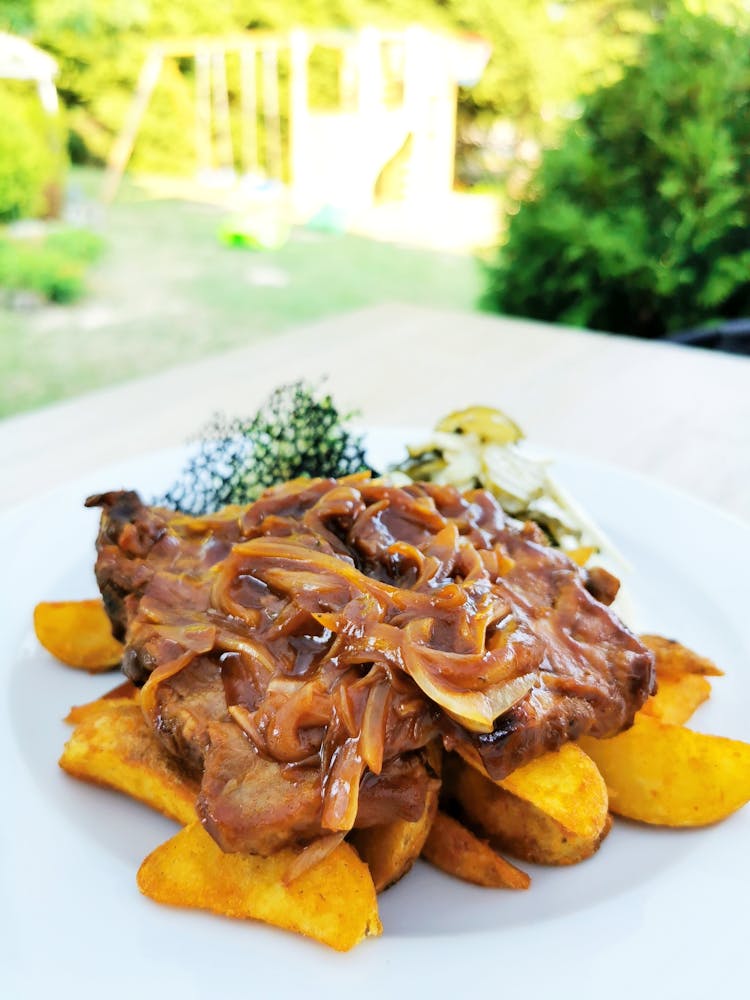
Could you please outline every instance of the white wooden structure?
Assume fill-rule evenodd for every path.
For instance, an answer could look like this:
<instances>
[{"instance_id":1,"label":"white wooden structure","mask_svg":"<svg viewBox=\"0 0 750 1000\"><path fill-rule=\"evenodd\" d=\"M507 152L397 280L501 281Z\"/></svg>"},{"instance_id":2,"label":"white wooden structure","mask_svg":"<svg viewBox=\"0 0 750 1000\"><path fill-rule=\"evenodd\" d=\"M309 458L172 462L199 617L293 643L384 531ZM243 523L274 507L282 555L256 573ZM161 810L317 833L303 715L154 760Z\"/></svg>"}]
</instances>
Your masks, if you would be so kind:
<instances>
[{"instance_id":1,"label":"white wooden structure","mask_svg":"<svg viewBox=\"0 0 750 1000\"><path fill-rule=\"evenodd\" d=\"M457 86L477 82L490 54L484 41L434 33L416 26L389 32L370 27L358 31L294 29L290 32L249 32L228 37L174 40L153 45L146 58L126 121L111 152L104 199L114 198L166 58L194 59L196 108L195 129L196 166L200 172L218 171L247 173L286 184L296 218L308 218L323 207L333 206L347 213L365 210L374 202L378 178L395 159L402 174L401 195L404 201L428 200L451 193L453 183ZM310 105L311 60L320 49L332 50L337 67L339 104L322 110ZM239 91L232 105L227 84L227 58L239 60ZM239 117L239 129L232 129L233 116ZM232 133L240 136L237 150Z\"/></svg>"},{"instance_id":2,"label":"white wooden structure","mask_svg":"<svg viewBox=\"0 0 750 1000\"><path fill-rule=\"evenodd\" d=\"M58 70L56 61L48 54L24 39L4 32L0 32L0 79L13 79L33 82L36 86L41 104L47 113L54 114L58 111L58 98L54 80Z\"/></svg>"}]
</instances>

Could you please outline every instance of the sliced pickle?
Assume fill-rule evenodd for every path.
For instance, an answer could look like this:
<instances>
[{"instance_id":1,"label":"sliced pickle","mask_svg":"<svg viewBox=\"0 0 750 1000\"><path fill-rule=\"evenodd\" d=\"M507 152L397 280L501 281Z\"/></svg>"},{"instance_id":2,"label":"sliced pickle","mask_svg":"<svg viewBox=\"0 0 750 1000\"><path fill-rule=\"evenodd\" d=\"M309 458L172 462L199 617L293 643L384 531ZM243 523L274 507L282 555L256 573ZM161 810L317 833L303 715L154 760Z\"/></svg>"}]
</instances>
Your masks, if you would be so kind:
<instances>
[{"instance_id":1,"label":"sliced pickle","mask_svg":"<svg viewBox=\"0 0 750 1000\"><path fill-rule=\"evenodd\" d=\"M510 444L520 440L525 436L517 424L501 411L487 406L473 406L466 409L454 412L442 419L435 429L440 432L451 433L474 434L484 443L490 442L498 444Z\"/></svg>"},{"instance_id":2,"label":"sliced pickle","mask_svg":"<svg viewBox=\"0 0 750 1000\"><path fill-rule=\"evenodd\" d=\"M442 458L437 458L429 461L409 463L405 464L402 468L409 473L410 477L416 481L430 481L437 477L446 467L446 461Z\"/></svg>"}]
</instances>

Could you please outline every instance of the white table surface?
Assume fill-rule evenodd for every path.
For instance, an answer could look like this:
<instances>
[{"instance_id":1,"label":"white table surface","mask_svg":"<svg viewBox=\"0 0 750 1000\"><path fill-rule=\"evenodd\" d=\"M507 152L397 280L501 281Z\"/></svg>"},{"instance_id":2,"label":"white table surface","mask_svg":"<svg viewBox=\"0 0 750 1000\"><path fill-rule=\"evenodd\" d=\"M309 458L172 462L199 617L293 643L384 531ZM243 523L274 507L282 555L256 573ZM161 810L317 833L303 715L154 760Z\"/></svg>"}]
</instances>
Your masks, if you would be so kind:
<instances>
[{"instance_id":1,"label":"white table surface","mask_svg":"<svg viewBox=\"0 0 750 1000\"><path fill-rule=\"evenodd\" d=\"M414 424L429 427L446 412L475 403L499 406L515 418L535 444L611 463L656 478L750 521L750 359L491 316L387 304L319 321L237 350L82 396L74 400L0 422L0 511L113 461L160 448L183 444L218 410L233 416L250 416L274 387L299 378L326 379L326 385L342 409L358 409L361 422L372 425Z\"/></svg>"}]
</instances>

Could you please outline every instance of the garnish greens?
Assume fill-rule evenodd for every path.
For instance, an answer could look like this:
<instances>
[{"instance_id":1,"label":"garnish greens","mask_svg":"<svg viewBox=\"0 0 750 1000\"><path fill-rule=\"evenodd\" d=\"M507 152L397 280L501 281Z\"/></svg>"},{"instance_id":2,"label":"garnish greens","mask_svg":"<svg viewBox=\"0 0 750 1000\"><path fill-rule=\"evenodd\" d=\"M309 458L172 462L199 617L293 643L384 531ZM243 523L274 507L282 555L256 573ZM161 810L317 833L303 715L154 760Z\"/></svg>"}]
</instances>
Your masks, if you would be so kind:
<instances>
[{"instance_id":1,"label":"garnish greens","mask_svg":"<svg viewBox=\"0 0 750 1000\"><path fill-rule=\"evenodd\" d=\"M549 474L549 462L535 457L523 449L524 434L515 422L502 412L485 406L474 406L451 414L441 420L430 437L421 444L408 447L408 458L395 468L413 479L453 485L463 491L481 487L493 493L507 513L514 517L535 522L543 529L553 544L580 555L584 562L594 551L614 551L612 545L588 515Z\"/></svg>"},{"instance_id":2,"label":"garnish greens","mask_svg":"<svg viewBox=\"0 0 750 1000\"><path fill-rule=\"evenodd\" d=\"M173 509L193 514L210 513L228 504L247 504L258 498L265 489L279 483L302 476L317 477L339 477L368 469L362 437L345 426L354 414L341 414L329 394L320 394L315 387L303 382L297 382L277 388L251 419L231 418L217 414L199 436L200 444L178 480L161 501Z\"/></svg>"}]
</instances>

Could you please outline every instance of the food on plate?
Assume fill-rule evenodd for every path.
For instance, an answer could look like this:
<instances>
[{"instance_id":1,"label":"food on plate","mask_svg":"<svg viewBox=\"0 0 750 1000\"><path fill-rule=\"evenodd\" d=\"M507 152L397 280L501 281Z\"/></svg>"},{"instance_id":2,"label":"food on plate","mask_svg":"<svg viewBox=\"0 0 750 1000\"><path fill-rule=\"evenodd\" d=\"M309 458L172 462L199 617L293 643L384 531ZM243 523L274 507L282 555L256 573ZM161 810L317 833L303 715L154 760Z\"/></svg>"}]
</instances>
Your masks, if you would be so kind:
<instances>
[{"instance_id":1,"label":"food on plate","mask_svg":"<svg viewBox=\"0 0 750 1000\"><path fill-rule=\"evenodd\" d=\"M130 490L99 494L86 502L101 509L95 572L127 682L100 699L70 710L74 730L59 762L71 775L115 788L176 819L185 829L146 858L137 877L142 892L158 901L258 919L307 934L343 951L380 928L375 895L402 877L420 855L450 874L486 887L527 888L531 879L497 852L542 864L567 865L592 856L612 828L610 810L648 822L681 825L718 820L748 800L748 745L690 732L681 726L711 691L706 677L721 674L714 664L668 639L635 635L613 611L619 580L591 557L601 555L603 537L542 478L542 489L514 508L495 479L476 474L476 462L528 473L517 426L505 416L482 406L450 415L438 430L464 457L452 468L445 450L410 469L433 481L412 482L401 473L377 479L369 472L279 482L249 504L207 509L230 488L249 498L305 453L303 412L316 415L325 445L300 472L307 474L335 455L366 465L331 404L301 394L275 397L276 410L256 418L247 441L218 436L171 495L172 506L146 504ZM92 632L76 628L59 646L79 662ZM538 515L550 498L561 505L568 527Z\"/></svg>"},{"instance_id":2,"label":"food on plate","mask_svg":"<svg viewBox=\"0 0 750 1000\"><path fill-rule=\"evenodd\" d=\"M447 873L465 881L491 888L528 889L531 880L527 874L500 856L487 842L482 840L469 829L452 816L442 811L438 811L423 849L423 857L432 864Z\"/></svg>"},{"instance_id":3,"label":"food on plate","mask_svg":"<svg viewBox=\"0 0 750 1000\"><path fill-rule=\"evenodd\" d=\"M654 653L657 676L661 678L680 677L687 675L714 676L722 676L723 672L709 659L694 652L673 639L669 639L656 635L642 635L640 640Z\"/></svg>"},{"instance_id":4,"label":"food on plate","mask_svg":"<svg viewBox=\"0 0 750 1000\"><path fill-rule=\"evenodd\" d=\"M455 798L463 816L498 848L526 861L554 865L565 865L579 862L593 854L609 831L610 825L606 786L594 763L575 743L567 743L554 753L548 753L516 770L499 783L490 780L473 767L460 760L453 761L447 779L449 794Z\"/></svg>"},{"instance_id":5,"label":"food on plate","mask_svg":"<svg viewBox=\"0 0 750 1000\"><path fill-rule=\"evenodd\" d=\"M340 951L348 951L366 936L381 934L382 928L378 914L376 895L368 868L350 845L342 842L316 864L291 880L287 876L297 857L290 848L268 857L223 852L199 823L195 821L156 849L142 862L136 878L142 893L158 902L178 906L204 909L224 916L254 919L310 937Z\"/></svg>"},{"instance_id":6,"label":"food on plate","mask_svg":"<svg viewBox=\"0 0 750 1000\"><path fill-rule=\"evenodd\" d=\"M698 707L710 697L711 685L704 676L696 674L686 674L679 677L659 676L657 672L658 686L656 693L649 698L641 710L642 714L647 714L663 722L678 725L682 725L690 719Z\"/></svg>"},{"instance_id":7,"label":"food on plate","mask_svg":"<svg viewBox=\"0 0 750 1000\"><path fill-rule=\"evenodd\" d=\"M55 657L67 665L94 673L108 670L119 665L122 657L122 644L113 637L110 621L105 612L100 599L81 601L62 601L42 602L36 605L34 612L34 626L37 637L42 646Z\"/></svg>"},{"instance_id":8,"label":"food on plate","mask_svg":"<svg viewBox=\"0 0 750 1000\"><path fill-rule=\"evenodd\" d=\"M711 660L696 653L674 640L649 634L641 636L641 640L654 653L658 690L647 700L641 712L666 723L681 725L690 719L698 707L710 697L711 687L708 676L721 676L722 672Z\"/></svg>"},{"instance_id":9,"label":"food on plate","mask_svg":"<svg viewBox=\"0 0 750 1000\"><path fill-rule=\"evenodd\" d=\"M463 410L454 412L441 419L436 426L436 432L469 435L473 435L483 443L493 443L503 445L516 443L525 437L523 432L511 418L497 409L485 406L474 406Z\"/></svg>"},{"instance_id":10,"label":"food on plate","mask_svg":"<svg viewBox=\"0 0 750 1000\"><path fill-rule=\"evenodd\" d=\"M138 689L129 681L125 681L106 692L94 701L72 706L64 720L71 725L76 725L92 716L97 716L101 709L101 703L121 702L126 705L130 705L138 696Z\"/></svg>"},{"instance_id":11,"label":"food on plate","mask_svg":"<svg viewBox=\"0 0 750 1000\"><path fill-rule=\"evenodd\" d=\"M429 485L389 486L362 475L341 480L301 480L276 488L245 510L196 520L142 504L134 493L103 494L88 501L102 508L96 575L117 634L127 633L124 671L142 690L143 711L163 743L202 783L197 809L206 827L224 849L268 854L287 846L301 846L330 833L420 817L434 775L426 752L434 740L478 757L490 777L499 780L526 762L584 732L610 736L627 726L652 689L652 655L591 592L599 583L541 540L535 529L510 522L491 495L481 490L465 497L453 488Z\"/></svg>"},{"instance_id":12,"label":"food on plate","mask_svg":"<svg viewBox=\"0 0 750 1000\"><path fill-rule=\"evenodd\" d=\"M673 725L641 713L631 728L608 740L583 737L580 744L597 765L606 783L611 812L646 823L675 827L701 826L721 821L750 800L750 744L722 737L702 734L678 725Z\"/></svg>"},{"instance_id":13,"label":"food on plate","mask_svg":"<svg viewBox=\"0 0 750 1000\"><path fill-rule=\"evenodd\" d=\"M342 480L300 480L271 490L252 506L195 517L143 505L133 493L105 494L89 501L103 508L95 572L116 634L127 639L123 663L126 674L141 688L140 705L156 736L201 787L196 806L205 827L225 851L273 856L286 849L299 850L298 870L332 852L350 830L380 889L408 869L429 835L439 784L440 746L474 757L498 780L580 732L612 733L626 725L651 691L653 657L597 598L611 596L599 575L579 568L535 529L508 519L492 496L481 490L464 497L452 487L387 485L363 474ZM575 648L565 637L574 628Z\"/></svg>"},{"instance_id":14,"label":"food on plate","mask_svg":"<svg viewBox=\"0 0 750 1000\"><path fill-rule=\"evenodd\" d=\"M299 855L289 851L266 858L223 854L196 822L197 783L184 773L172 756L167 754L144 719L137 694L100 698L75 710L77 725L63 752L59 764L72 776L104 785L132 796L185 826L184 835L169 841L146 859L137 878L140 889L156 901L208 909L227 916L256 918L279 927L299 931L339 950L347 950L364 936L381 932L370 872L347 845L341 844L310 872L284 885Z\"/></svg>"},{"instance_id":15,"label":"food on plate","mask_svg":"<svg viewBox=\"0 0 750 1000\"><path fill-rule=\"evenodd\" d=\"M415 822L398 817L384 824L374 825L352 831L349 839L369 868L376 891L381 892L402 878L411 868L422 852L429 834L433 828L438 807L438 787L436 782L428 791L421 816Z\"/></svg>"},{"instance_id":16,"label":"food on plate","mask_svg":"<svg viewBox=\"0 0 750 1000\"><path fill-rule=\"evenodd\" d=\"M395 468L415 480L454 485L462 491L483 487L494 494L507 514L539 524L552 543L577 554L602 552L620 569L626 562L599 527L581 507L554 479L549 470L550 461L540 458L525 448L525 437L518 425L502 412L488 407L475 406L449 415L438 423L434 432L424 442L407 447L408 457Z\"/></svg>"},{"instance_id":17,"label":"food on plate","mask_svg":"<svg viewBox=\"0 0 750 1000\"><path fill-rule=\"evenodd\" d=\"M172 509L195 514L212 513L230 504L246 504L258 498L264 489L301 476L320 477L340 477L368 469L362 435L349 427L353 413L341 413L330 396L314 385L302 381L278 387L252 417L229 419L219 415L201 432L199 448L163 499L163 503Z\"/></svg>"},{"instance_id":18,"label":"food on plate","mask_svg":"<svg viewBox=\"0 0 750 1000\"><path fill-rule=\"evenodd\" d=\"M138 700L131 696L99 699L79 709L74 717L75 729L66 744L59 762L64 771L75 777L107 786L128 794L182 824L196 820L195 803L198 790L197 782L188 776L175 758L165 753L162 746L146 722Z\"/></svg>"}]
</instances>

